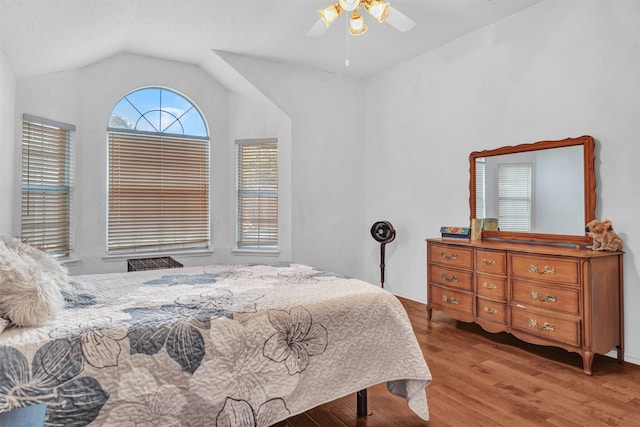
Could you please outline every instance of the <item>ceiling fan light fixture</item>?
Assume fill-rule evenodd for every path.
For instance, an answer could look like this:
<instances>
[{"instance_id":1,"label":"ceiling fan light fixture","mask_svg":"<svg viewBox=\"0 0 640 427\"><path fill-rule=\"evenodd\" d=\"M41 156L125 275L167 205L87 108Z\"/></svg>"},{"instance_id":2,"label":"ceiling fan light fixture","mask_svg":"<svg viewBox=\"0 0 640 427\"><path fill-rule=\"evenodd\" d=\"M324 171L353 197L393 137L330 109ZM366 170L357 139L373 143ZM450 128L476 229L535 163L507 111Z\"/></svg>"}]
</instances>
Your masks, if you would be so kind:
<instances>
[{"instance_id":1,"label":"ceiling fan light fixture","mask_svg":"<svg viewBox=\"0 0 640 427\"><path fill-rule=\"evenodd\" d=\"M365 8L369 14L378 20L378 22L383 23L386 19L389 13L390 9L390 5L388 2L384 2L380 0L370 0L363 3Z\"/></svg>"},{"instance_id":2,"label":"ceiling fan light fixture","mask_svg":"<svg viewBox=\"0 0 640 427\"><path fill-rule=\"evenodd\" d=\"M339 0L339 4L342 9L348 11L354 11L360 5L361 1L359 0Z\"/></svg>"},{"instance_id":3,"label":"ceiling fan light fixture","mask_svg":"<svg viewBox=\"0 0 640 427\"><path fill-rule=\"evenodd\" d=\"M322 19L325 25L328 27L337 19L342 12L342 8L339 3L336 3L324 9L319 9L318 12Z\"/></svg>"},{"instance_id":4,"label":"ceiling fan light fixture","mask_svg":"<svg viewBox=\"0 0 640 427\"><path fill-rule=\"evenodd\" d=\"M354 11L351 16L349 26L349 34L356 36L364 34L367 30L367 26L365 25L364 20L362 16L358 11Z\"/></svg>"}]
</instances>

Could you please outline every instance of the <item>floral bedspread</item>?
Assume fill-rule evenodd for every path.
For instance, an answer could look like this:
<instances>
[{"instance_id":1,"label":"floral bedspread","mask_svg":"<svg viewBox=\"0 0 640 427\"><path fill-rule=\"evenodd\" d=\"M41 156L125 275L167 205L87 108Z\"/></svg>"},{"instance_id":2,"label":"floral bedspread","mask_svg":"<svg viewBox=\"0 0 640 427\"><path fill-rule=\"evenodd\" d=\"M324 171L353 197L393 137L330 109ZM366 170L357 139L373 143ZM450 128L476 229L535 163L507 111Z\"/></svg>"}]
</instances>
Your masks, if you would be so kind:
<instances>
[{"instance_id":1,"label":"floral bedspread","mask_svg":"<svg viewBox=\"0 0 640 427\"><path fill-rule=\"evenodd\" d=\"M394 296L377 286L298 264L273 265L217 265L125 273L73 276L76 292L68 296L67 307L56 321L39 328L7 329L0 337L0 412L46 401L46 426L267 426L321 404L385 381L390 391L406 398L410 407L423 419L429 419L425 388L432 378L404 309Z\"/></svg>"}]
</instances>

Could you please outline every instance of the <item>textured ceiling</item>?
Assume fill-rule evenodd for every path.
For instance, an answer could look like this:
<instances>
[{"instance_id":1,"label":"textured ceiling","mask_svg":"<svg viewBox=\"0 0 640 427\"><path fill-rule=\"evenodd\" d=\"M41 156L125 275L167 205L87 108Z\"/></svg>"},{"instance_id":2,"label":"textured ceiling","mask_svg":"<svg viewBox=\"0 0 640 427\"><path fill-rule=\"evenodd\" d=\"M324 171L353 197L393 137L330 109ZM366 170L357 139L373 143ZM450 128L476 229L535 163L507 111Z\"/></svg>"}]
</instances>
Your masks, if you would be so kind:
<instances>
[{"instance_id":1,"label":"textured ceiling","mask_svg":"<svg viewBox=\"0 0 640 427\"><path fill-rule=\"evenodd\" d=\"M321 37L311 38L304 35L318 20L317 9L331 5L330 0L0 0L0 47L17 77L55 72L86 66L122 52L135 53L199 65L213 49L273 60L353 76L366 76L440 46L454 39L525 9L541 0L389 0L392 6L415 21L416 25L410 32L399 32L386 23L380 24L363 12L369 30L363 36L346 36L347 19L343 14ZM344 66L348 56L350 65Z\"/></svg>"}]
</instances>

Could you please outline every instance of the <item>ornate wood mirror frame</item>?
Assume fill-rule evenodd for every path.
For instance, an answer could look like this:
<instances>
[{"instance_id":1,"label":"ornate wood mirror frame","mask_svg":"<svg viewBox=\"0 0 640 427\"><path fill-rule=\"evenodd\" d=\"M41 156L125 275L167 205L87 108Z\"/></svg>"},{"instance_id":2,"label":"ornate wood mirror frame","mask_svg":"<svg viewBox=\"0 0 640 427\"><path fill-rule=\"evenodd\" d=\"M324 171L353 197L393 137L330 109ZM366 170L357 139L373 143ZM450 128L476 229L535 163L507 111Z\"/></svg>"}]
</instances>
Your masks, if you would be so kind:
<instances>
[{"instance_id":1,"label":"ornate wood mirror frame","mask_svg":"<svg viewBox=\"0 0 640 427\"><path fill-rule=\"evenodd\" d=\"M541 141L535 143L501 147L497 149L472 152L469 157L470 163L470 219L474 218L476 211L476 159L494 156L574 146L582 146L583 150L584 174L583 178L584 196L584 225L595 219L596 197L596 182L594 166L595 158L594 152L595 142L592 136L582 136L577 138L569 138L557 141ZM585 234L580 235L556 234L548 234L536 232L493 231L483 230L483 239L490 238L496 238L510 240L555 243L563 243L581 245L591 245L592 239Z\"/></svg>"}]
</instances>

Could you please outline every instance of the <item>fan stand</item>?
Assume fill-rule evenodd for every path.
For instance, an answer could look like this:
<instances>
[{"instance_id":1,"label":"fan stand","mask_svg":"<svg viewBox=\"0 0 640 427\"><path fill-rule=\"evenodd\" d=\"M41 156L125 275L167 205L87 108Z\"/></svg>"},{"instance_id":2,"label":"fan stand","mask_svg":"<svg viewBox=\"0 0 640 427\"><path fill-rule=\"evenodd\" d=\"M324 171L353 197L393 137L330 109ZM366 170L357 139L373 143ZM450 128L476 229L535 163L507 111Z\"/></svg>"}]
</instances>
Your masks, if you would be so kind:
<instances>
[{"instance_id":1,"label":"fan stand","mask_svg":"<svg viewBox=\"0 0 640 427\"><path fill-rule=\"evenodd\" d=\"M381 287L384 288L385 272L385 250L386 242L380 244L380 265L381 283Z\"/></svg>"}]
</instances>

